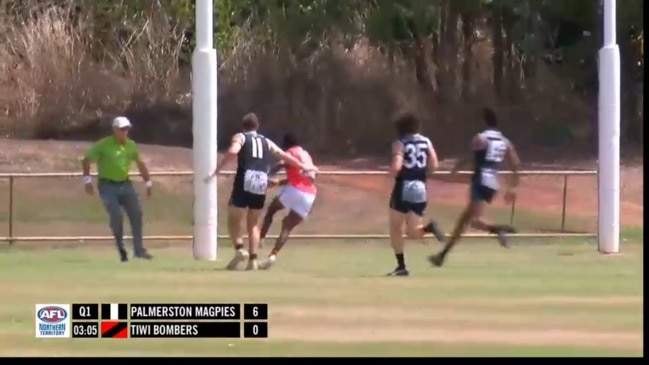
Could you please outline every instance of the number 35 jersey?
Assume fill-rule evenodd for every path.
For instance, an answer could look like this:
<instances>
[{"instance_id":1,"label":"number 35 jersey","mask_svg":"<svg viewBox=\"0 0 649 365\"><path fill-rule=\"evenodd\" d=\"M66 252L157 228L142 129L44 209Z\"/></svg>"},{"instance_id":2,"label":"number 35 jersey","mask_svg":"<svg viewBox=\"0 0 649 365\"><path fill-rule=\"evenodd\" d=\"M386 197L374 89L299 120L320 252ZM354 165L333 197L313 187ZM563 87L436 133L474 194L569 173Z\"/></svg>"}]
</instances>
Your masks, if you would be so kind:
<instances>
[{"instance_id":1,"label":"number 35 jersey","mask_svg":"<svg viewBox=\"0 0 649 365\"><path fill-rule=\"evenodd\" d=\"M413 134L401 138L400 141L403 145L403 163L401 169L396 177L396 182L409 181L420 181L425 182L427 176L429 157L429 148L432 144L430 139L420 134Z\"/></svg>"}]
</instances>

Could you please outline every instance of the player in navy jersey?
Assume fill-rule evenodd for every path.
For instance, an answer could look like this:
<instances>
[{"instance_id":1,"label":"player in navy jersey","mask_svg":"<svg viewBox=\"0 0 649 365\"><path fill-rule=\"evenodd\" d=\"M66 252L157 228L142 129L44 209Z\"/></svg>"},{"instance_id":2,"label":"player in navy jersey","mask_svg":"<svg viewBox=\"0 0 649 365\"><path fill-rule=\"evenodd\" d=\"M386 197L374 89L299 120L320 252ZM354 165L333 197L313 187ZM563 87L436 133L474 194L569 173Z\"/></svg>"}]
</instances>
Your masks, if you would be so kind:
<instances>
[{"instance_id":1,"label":"player in navy jersey","mask_svg":"<svg viewBox=\"0 0 649 365\"><path fill-rule=\"evenodd\" d=\"M242 123L243 132L235 134L232 138L230 147L218 163L214 172L206 178L206 182L215 177L229 161L235 157L237 158L237 167L228 208L228 227L229 235L235 249L235 255L225 268L229 270L236 270L238 265L244 260L249 259L246 270L258 270L257 251L259 247L260 231L258 224L260 215L265 203L266 193L269 184L268 177L272 162L270 154L274 155L288 164L304 171L318 171L314 166L304 164L294 157L285 152L269 139L258 133L259 121L254 112L244 115ZM245 215L249 240L249 251L244 250L240 225Z\"/></svg>"},{"instance_id":2,"label":"player in navy jersey","mask_svg":"<svg viewBox=\"0 0 649 365\"><path fill-rule=\"evenodd\" d=\"M390 238L397 262L397 268L387 275L392 276L409 276L405 263L403 230L405 225L407 237L411 239L421 239L426 233L433 233L438 240L444 242L445 236L434 221L430 221L427 225L423 225L423 216L427 206L427 195L426 182L429 175L435 171L438 166L438 159L430 139L419 133L420 124L418 118L409 112L399 114L395 119L395 126L399 138L392 143L392 161L389 174L394 177L395 181L390 200Z\"/></svg>"},{"instance_id":3,"label":"player in navy jersey","mask_svg":"<svg viewBox=\"0 0 649 365\"><path fill-rule=\"evenodd\" d=\"M442 250L437 254L429 257L429 261L436 266L442 266L448 253L457 242L469 224L474 228L491 233L496 235L499 242L503 247L508 247L506 233L516 233L513 227L506 225L493 225L484 218L484 213L487 205L491 203L499 188L498 177L499 168L503 161L507 161L513 173L508 189L505 195L505 201L512 202L516 195L516 188L519 182L518 169L520 162L514 146L499 130L496 114L490 109L484 109L483 116L487 128L475 136L471 143L472 157L474 161L474 168L470 184L470 201L460 216L451 237ZM456 172L470 157L457 161L453 171Z\"/></svg>"}]
</instances>

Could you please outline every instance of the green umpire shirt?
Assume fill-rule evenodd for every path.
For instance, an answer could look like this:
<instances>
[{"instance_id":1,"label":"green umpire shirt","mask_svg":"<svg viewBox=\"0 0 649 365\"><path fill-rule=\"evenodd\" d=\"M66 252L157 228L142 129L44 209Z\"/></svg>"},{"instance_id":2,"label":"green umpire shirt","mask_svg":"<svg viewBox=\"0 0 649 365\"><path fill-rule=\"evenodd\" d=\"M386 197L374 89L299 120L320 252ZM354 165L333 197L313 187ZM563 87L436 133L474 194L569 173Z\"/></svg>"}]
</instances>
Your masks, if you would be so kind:
<instances>
[{"instance_id":1,"label":"green umpire shirt","mask_svg":"<svg viewBox=\"0 0 649 365\"><path fill-rule=\"evenodd\" d=\"M132 139L127 139L125 144L120 144L114 136L109 136L98 141L89 149L85 155L87 159L97 164L98 176L101 179L105 179L120 182L128 180L131 166L133 162L139 160L139 154L136 143Z\"/></svg>"}]
</instances>

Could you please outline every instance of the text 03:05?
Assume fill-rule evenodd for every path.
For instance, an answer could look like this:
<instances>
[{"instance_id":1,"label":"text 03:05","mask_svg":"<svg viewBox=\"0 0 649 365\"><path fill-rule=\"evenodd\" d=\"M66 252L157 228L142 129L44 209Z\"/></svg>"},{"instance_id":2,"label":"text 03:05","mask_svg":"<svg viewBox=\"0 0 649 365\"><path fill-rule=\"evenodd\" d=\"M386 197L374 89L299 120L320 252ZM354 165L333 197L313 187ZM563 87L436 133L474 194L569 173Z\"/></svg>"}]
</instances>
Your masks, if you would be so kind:
<instances>
[{"instance_id":1,"label":"text 03:05","mask_svg":"<svg viewBox=\"0 0 649 365\"><path fill-rule=\"evenodd\" d=\"M72 323L72 338L93 338L98 337L99 334L98 325L97 323Z\"/></svg>"}]
</instances>

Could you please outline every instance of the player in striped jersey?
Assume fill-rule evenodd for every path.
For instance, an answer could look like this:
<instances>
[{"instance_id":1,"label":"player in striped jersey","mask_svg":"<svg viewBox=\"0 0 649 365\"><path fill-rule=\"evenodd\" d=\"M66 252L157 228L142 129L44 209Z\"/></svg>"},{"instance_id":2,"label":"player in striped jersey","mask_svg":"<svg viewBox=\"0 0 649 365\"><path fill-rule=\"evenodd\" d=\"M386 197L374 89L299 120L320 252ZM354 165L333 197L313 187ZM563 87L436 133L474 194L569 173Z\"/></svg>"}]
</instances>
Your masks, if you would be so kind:
<instances>
[{"instance_id":1,"label":"player in striped jersey","mask_svg":"<svg viewBox=\"0 0 649 365\"><path fill-rule=\"evenodd\" d=\"M389 174L394 177L395 181L390 200L390 238L397 262L397 267L387 276L408 276L409 274L405 264L403 231L405 225L406 235L412 239L421 239L426 233L432 233L441 242L445 241L445 236L434 221L430 221L427 225L423 225L422 219L427 206L427 192L426 183L428 176L434 172L438 166L438 159L430 139L419 133L420 125L419 119L410 112L399 115L395 120L395 126L399 138L392 143L392 161Z\"/></svg>"},{"instance_id":2,"label":"player in striped jersey","mask_svg":"<svg viewBox=\"0 0 649 365\"><path fill-rule=\"evenodd\" d=\"M484 218L484 212L487 205L491 203L499 188L498 179L498 173L501 163L506 160L513 172L512 178L505 196L505 201L512 202L516 195L516 188L519 182L518 169L520 162L514 146L499 130L496 114L490 109L484 109L483 116L487 128L475 136L471 142L472 157L474 161L474 169L470 185L470 200L467 206L459 218L455 228L449 240L443 249L437 254L429 257L429 261L436 266L442 266L448 253L458 241L469 224L474 228L491 233L496 235L500 244L504 247L508 247L506 233L515 233L515 229L508 225L493 225ZM453 170L455 173L469 158L465 158L457 162Z\"/></svg>"}]
</instances>

